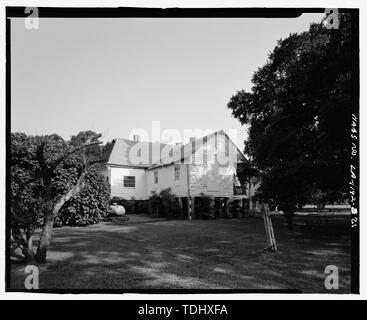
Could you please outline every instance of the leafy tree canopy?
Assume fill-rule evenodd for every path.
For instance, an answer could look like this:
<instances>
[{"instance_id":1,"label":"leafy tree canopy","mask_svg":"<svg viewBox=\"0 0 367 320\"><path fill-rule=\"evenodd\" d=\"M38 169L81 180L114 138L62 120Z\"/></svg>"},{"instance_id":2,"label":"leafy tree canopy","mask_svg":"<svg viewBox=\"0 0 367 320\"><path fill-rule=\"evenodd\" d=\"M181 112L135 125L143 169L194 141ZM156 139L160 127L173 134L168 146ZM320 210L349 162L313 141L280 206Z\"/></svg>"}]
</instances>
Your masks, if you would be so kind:
<instances>
[{"instance_id":1,"label":"leafy tree canopy","mask_svg":"<svg viewBox=\"0 0 367 320\"><path fill-rule=\"evenodd\" d=\"M261 185L258 193L264 199L278 203L284 211L291 213L299 206L309 201L315 194L319 197L321 193L325 201L340 199L345 195L349 158L348 148L349 144L349 121L351 109L352 87L351 80L354 75L352 71L353 56L352 47L352 17L348 14L341 14L339 29L326 29L322 23L311 25L309 31L298 34L292 34L284 40L280 40L269 56L266 64L255 72L252 79L253 86L251 92L243 90L232 96L228 104L233 116L243 124L248 125L249 135L245 150L252 160L252 169L257 168L261 174Z\"/></svg>"},{"instance_id":2,"label":"leafy tree canopy","mask_svg":"<svg viewBox=\"0 0 367 320\"><path fill-rule=\"evenodd\" d=\"M56 134L43 136L28 136L23 133L12 133L10 149L11 199L11 225L13 238L22 249L27 259L33 259L32 235L36 227L43 227L40 243L46 249L38 250L40 261L45 261L47 246L50 240L52 225L85 225L98 222L100 218L108 212L109 187L98 171L97 163L104 159L98 159L99 149L98 135L91 131L80 133L69 141L66 141Z\"/></svg>"}]
</instances>

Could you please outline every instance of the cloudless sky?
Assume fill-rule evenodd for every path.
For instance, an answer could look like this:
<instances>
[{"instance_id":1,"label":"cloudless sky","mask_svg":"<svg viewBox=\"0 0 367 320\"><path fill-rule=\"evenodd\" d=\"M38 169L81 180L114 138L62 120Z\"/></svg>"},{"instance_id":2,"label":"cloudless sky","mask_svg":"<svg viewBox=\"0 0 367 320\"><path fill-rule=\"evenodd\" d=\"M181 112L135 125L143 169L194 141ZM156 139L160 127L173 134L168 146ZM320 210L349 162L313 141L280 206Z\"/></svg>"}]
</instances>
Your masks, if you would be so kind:
<instances>
[{"instance_id":1,"label":"cloudless sky","mask_svg":"<svg viewBox=\"0 0 367 320\"><path fill-rule=\"evenodd\" d=\"M66 139L82 130L92 130L102 133L104 142L120 137L128 138L132 129L143 128L150 133L154 119L160 121L161 130L174 127L183 135L185 129L238 129L238 147L242 148L247 131L231 115L226 106L231 96L241 89L251 90L251 75L266 62L269 53L275 46L278 39L287 37L290 33L307 31L311 22L320 22L323 14L304 14L298 18L276 19L261 19L247 18L227 19L223 18L199 19L116 18L112 19L40 19L38 31L25 29L24 19L12 19L11 28L11 130L24 132L28 134L46 134L57 133Z\"/></svg>"}]
</instances>

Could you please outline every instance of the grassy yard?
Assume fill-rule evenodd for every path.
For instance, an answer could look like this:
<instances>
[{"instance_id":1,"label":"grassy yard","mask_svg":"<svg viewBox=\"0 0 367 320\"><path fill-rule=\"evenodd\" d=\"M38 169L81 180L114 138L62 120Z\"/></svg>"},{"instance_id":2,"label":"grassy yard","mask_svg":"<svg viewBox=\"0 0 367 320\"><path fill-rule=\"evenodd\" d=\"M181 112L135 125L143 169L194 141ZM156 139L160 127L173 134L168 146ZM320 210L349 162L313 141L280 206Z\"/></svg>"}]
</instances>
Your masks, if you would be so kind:
<instances>
[{"instance_id":1,"label":"grassy yard","mask_svg":"<svg viewBox=\"0 0 367 320\"><path fill-rule=\"evenodd\" d=\"M140 224L120 225L112 223L103 223L93 226L55 229L48 257L48 263L40 268L40 289L122 289L127 291L131 289L242 289L298 289L304 292L327 292L324 286L324 270L327 265L336 265L339 269L340 280L338 293L348 293L350 289L350 241L347 225L341 224L314 227L314 229L296 228L294 232L289 232L283 224L281 217L276 217L273 222L279 249L278 253L268 253L252 254L266 246L262 219L222 220L164 221ZM11 263L11 288L24 289L24 265Z\"/></svg>"}]
</instances>

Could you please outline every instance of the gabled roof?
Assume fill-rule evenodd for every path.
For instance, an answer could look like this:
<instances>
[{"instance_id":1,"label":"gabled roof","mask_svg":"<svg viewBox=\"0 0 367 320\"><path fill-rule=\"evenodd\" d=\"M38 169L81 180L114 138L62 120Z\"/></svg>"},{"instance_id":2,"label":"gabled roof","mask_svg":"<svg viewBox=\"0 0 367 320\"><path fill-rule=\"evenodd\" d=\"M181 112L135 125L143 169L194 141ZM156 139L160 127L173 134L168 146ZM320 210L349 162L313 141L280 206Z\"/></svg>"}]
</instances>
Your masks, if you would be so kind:
<instances>
[{"instance_id":1,"label":"gabled roof","mask_svg":"<svg viewBox=\"0 0 367 320\"><path fill-rule=\"evenodd\" d=\"M160 157L162 149L169 144L158 143L160 142L155 142L135 141L122 138L118 138L113 140L113 145L111 153L107 163L110 165L129 166L147 168L151 167L154 163L160 163L161 159ZM143 163L136 163L132 162L129 155L132 148L139 143L140 148L142 149L142 153ZM158 158L153 158L153 150L157 150L155 148L160 150ZM174 148L174 145L168 145Z\"/></svg>"},{"instance_id":2,"label":"gabled roof","mask_svg":"<svg viewBox=\"0 0 367 320\"><path fill-rule=\"evenodd\" d=\"M208 135L194 140L195 141L182 145L173 145L156 142L152 142L136 141L120 138L113 140L114 144L108 161L108 165L113 165L135 167L139 167L149 169L153 169L162 166L166 166L175 163L177 163L195 153L203 144L204 138L209 139L218 134L225 135L228 140L235 146L233 142L223 130L219 130ZM131 161L129 156L131 149L138 143L143 153L140 157L144 159L144 163L135 163ZM245 155L236 147L238 152L237 155L237 161L246 160ZM158 147L160 151L159 154L153 152L153 150L158 150ZM134 150L131 151L136 154Z\"/></svg>"},{"instance_id":3,"label":"gabled roof","mask_svg":"<svg viewBox=\"0 0 367 320\"><path fill-rule=\"evenodd\" d=\"M186 158L190 156L200 149L204 142L204 138L209 139L216 135L223 135L236 147L237 151L237 161L246 160L246 159L242 151L238 149L238 148L224 131L225 130L219 130L203 137L198 138L193 141L176 148L174 151L173 157L167 157L163 158L161 162L151 166L149 169L154 169L154 168L171 164L180 162L181 160Z\"/></svg>"}]
</instances>

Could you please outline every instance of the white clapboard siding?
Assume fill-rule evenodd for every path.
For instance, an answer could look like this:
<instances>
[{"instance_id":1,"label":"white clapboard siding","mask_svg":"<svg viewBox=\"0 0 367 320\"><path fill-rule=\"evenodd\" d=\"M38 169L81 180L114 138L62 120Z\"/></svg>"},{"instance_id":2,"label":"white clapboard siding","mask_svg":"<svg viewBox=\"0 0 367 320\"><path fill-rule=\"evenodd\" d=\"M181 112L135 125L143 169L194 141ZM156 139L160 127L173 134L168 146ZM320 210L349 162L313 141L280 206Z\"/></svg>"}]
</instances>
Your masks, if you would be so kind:
<instances>
[{"instance_id":1,"label":"white clapboard siding","mask_svg":"<svg viewBox=\"0 0 367 320\"><path fill-rule=\"evenodd\" d=\"M138 200L146 200L146 177L144 169L126 168L110 167L110 178L109 178L111 189L111 197L121 197L125 199L129 199L134 198ZM124 187L124 176L135 176L135 188L131 187Z\"/></svg>"},{"instance_id":2,"label":"white clapboard siding","mask_svg":"<svg viewBox=\"0 0 367 320\"><path fill-rule=\"evenodd\" d=\"M153 190L158 193L162 190L167 188L171 188L172 193L179 197L187 196L187 184L186 165L180 163L180 179L175 181L174 170L175 165L173 164L168 166L160 167L150 170L146 171L146 179L147 187L146 189L148 198ZM156 185L154 182L154 171L158 172L158 182Z\"/></svg>"},{"instance_id":3,"label":"white clapboard siding","mask_svg":"<svg viewBox=\"0 0 367 320\"><path fill-rule=\"evenodd\" d=\"M232 164L227 167L219 167L218 164L205 166L203 165L190 165L190 194L193 196L198 196L202 194L207 195L219 197L233 197L233 173L235 172L235 168Z\"/></svg>"}]
</instances>

